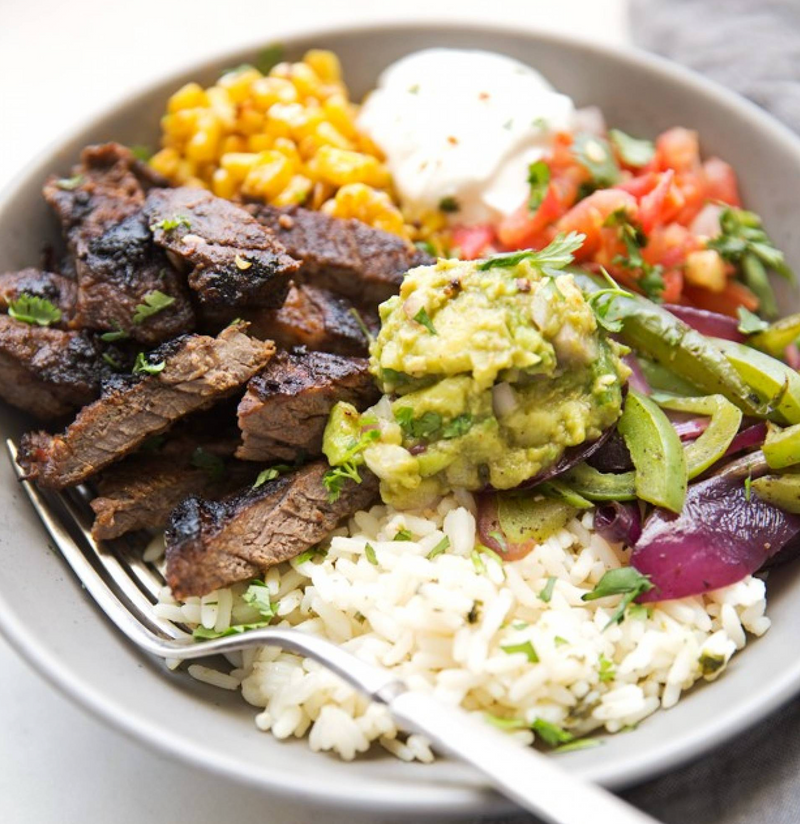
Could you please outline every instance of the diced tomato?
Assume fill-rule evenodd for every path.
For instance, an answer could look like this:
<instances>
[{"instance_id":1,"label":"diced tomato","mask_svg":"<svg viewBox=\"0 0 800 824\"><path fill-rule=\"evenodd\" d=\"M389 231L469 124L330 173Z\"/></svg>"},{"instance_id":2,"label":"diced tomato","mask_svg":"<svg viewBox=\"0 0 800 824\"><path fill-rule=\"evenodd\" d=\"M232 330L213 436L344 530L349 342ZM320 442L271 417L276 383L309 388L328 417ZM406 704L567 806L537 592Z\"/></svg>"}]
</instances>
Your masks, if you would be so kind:
<instances>
[{"instance_id":1,"label":"diced tomato","mask_svg":"<svg viewBox=\"0 0 800 824\"><path fill-rule=\"evenodd\" d=\"M655 227L666 222L663 218L663 214L668 194L672 185L675 173L671 169L660 175L660 179L655 187L641 198L639 205L641 226L645 234L650 234Z\"/></svg>"},{"instance_id":2,"label":"diced tomato","mask_svg":"<svg viewBox=\"0 0 800 824\"><path fill-rule=\"evenodd\" d=\"M494 230L491 226L485 225L484 226L456 227L452 230L452 244L460 248L460 259L473 260L484 256L484 250L494 241L495 235Z\"/></svg>"},{"instance_id":3,"label":"diced tomato","mask_svg":"<svg viewBox=\"0 0 800 824\"><path fill-rule=\"evenodd\" d=\"M503 219L497 228L497 235L503 245L512 249L531 248L531 239L540 234L549 225L562 216L577 195L577 185L571 186L567 179L562 178L551 181L541 204L535 212L530 212L527 204L523 204L518 210Z\"/></svg>"},{"instance_id":4,"label":"diced tomato","mask_svg":"<svg viewBox=\"0 0 800 824\"><path fill-rule=\"evenodd\" d=\"M585 260L593 255L600 245L604 223L612 214L623 209L633 221L638 218L638 208L635 198L628 193L618 189L604 189L595 192L578 203L557 222L556 227L559 232L577 231L585 234L586 238L582 247L575 254L576 260Z\"/></svg>"},{"instance_id":5,"label":"diced tomato","mask_svg":"<svg viewBox=\"0 0 800 824\"><path fill-rule=\"evenodd\" d=\"M700 168L700 162L699 141L697 132L680 127L675 127L662 133L656 140L656 158L658 166L661 170L672 169L677 172L685 172L694 171Z\"/></svg>"},{"instance_id":6,"label":"diced tomato","mask_svg":"<svg viewBox=\"0 0 800 824\"><path fill-rule=\"evenodd\" d=\"M648 243L642 251L642 255L646 262L652 265L660 265L666 268L673 268L681 266L690 252L702 248L701 242L686 228L676 223L671 223L665 226L657 227L648 238Z\"/></svg>"},{"instance_id":7,"label":"diced tomato","mask_svg":"<svg viewBox=\"0 0 800 824\"><path fill-rule=\"evenodd\" d=\"M572 134L568 132L560 132L555 135L551 151L547 161L552 171L556 171L567 168L576 164L576 160L572 150L573 138Z\"/></svg>"},{"instance_id":8,"label":"diced tomato","mask_svg":"<svg viewBox=\"0 0 800 824\"><path fill-rule=\"evenodd\" d=\"M651 172L646 174L631 178L616 184L614 188L623 190L629 193L638 199L649 193L658 185L661 175L656 173Z\"/></svg>"},{"instance_id":9,"label":"diced tomato","mask_svg":"<svg viewBox=\"0 0 800 824\"><path fill-rule=\"evenodd\" d=\"M714 293L702 288L684 285L684 295L697 307L736 317L738 308L742 306L753 312L757 311L759 304L758 299L747 287L735 280L730 280L721 293Z\"/></svg>"},{"instance_id":10,"label":"diced tomato","mask_svg":"<svg viewBox=\"0 0 800 824\"><path fill-rule=\"evenodd\" d=\"M683 203L681 208L677 209L673 216L676 221L688 227L702 209L707 199L707 194L705 178L701 171L695 172L685 172L676 174L675 182L683 197Z\"/></svg>"},{"instance_id":11,"label":"diced tomato","mask_svg":"<svg viewBox=\"0 0 800 824\"><path fill-rule=\"evenodd\" d=\"M664 288L661 294L661 300L665 303L676 303L680 300L684 286L684 275L680 269L668 269L663 272L662 276L664 284Z\"/></svg>"},{"instance_id":12,"label":"diced tomato","mask_svg":"<svg viewBox=\"0 0 800 824\"><path fill-rule=\"evenodd\" d=\"M719 201L735 207L741 207L741 200L739 194L736 173L728 163L713 156L703 163L703 170L706 186L706 198L715 201Z\"/></svg>"}]
</instances>

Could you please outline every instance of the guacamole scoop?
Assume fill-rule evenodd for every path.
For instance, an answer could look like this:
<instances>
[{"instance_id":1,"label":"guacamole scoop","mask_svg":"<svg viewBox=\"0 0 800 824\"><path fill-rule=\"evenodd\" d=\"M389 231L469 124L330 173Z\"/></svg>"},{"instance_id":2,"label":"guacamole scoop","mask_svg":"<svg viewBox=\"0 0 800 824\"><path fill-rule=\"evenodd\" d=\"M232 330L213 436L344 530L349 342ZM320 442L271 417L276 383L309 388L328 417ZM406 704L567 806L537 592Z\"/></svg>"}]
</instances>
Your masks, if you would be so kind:
<instances>
[{"instance_id":1,"label":"guacamole scoop","mask_svg":"<svg viewBox=\"0 0 800 824\"><path fill-rule=\"evenodd\" d=\"M350 404L338 403L327 425L323 449L333 467L351 467L363 463L380 478L383 501L399 508L422 507L455 488L478 490L488 486L501 490L518 486L558 461L566 448L596 439L620 417L623 385L628 373L620 358L620 347L598 330L594 311L570 275L560 271L571 259L562 237L540 252L522 252L481 261L439 260L435 265L416 268L407 273L399 293L380 306L381 330L371 347L370 369L384 394L378 404L360 415Z\"/></svg>"}]
</instances>

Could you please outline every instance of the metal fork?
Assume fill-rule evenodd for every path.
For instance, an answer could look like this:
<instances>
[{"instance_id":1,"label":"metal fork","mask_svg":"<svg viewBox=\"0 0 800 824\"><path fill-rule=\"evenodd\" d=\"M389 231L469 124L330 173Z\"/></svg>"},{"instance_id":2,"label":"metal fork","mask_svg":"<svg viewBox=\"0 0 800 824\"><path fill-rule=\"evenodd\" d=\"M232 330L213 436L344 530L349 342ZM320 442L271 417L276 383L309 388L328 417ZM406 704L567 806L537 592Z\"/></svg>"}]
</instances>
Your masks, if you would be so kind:
<instances>
[{"instance_id":1,"label":"metal fork","mask_svg":"<svg viewBox=\"0 0 800 824\"><path fill-rule=\"evenodd\" d=\"M130 641L149 654L164 659L193 659L260 646L277 646L317 661L369 698L386 706L400 729L424 735L435 747L475 767L501 793L551 824L652 824L656 821L600 787L572 776L551 757L510 742L505 735L463 711L409 688L392 673L366 663L331 642L299 631L278 627L253 630L241 635L195 642L186 628L156 616L154 608L164 581L158 569L111 543L98 544L91 536L87 503L92 494L84 487L64 493L45 492L22 478L15 443L10 439L5 442L15 471L37 514L66 561L103 612Z\"/></svg>"}]
</instances>

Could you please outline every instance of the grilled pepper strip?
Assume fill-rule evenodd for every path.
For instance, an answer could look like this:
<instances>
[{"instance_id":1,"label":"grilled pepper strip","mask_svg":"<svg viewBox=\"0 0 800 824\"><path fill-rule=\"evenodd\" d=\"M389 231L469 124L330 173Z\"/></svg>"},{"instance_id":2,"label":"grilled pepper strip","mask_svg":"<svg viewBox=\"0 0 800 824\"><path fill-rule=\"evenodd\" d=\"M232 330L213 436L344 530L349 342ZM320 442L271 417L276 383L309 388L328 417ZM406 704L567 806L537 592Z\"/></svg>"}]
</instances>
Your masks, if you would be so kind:
<instances>
[{"instance_id":1,"label":"grilled pepper strip","mask_svg":"<svg viewBox=\"0 0 800 824\"><path fill-rule=\"evenodd\" d=\"M708 428L693 442L687 445L684 449L689 480L695 478L723 457L738 431L742 420L742 411L720 395L691 398L675 398L658 395L652 398L663 408L675 411L707 416L711 418Z\"/></svg>"},{"instance_id":2,"label":"grilled pepper strip","mask_svg":"<svg viewBox=\"0 0 800 824\"><path fill-rule=\"evenodd\" d=\"M653 389L679 396L697 396L699 390L683 378L675 374L660 364L645 358L639 357L638 360L644 375L648 383Z\"/></svg>"},{"instance_id":3,"label":"grilled pepper strip","mask_svg":"<svg viewBox=\"0 0 800 824\"><path fill-rule=\"evenodd\" d=\"M784 428L770 426L762 450L769 466L774 469L780 469L800 463L800 424Z\"/></svg>"},{"instance_id":4,"label":"grilled pepper strip","mask_svg":"<svg viewBox=\"0 0 800 824\"><path fill-rule=\"evenodd\" d=\"M722 394L748 415L766 418L770 411L739 375L715 344L667 311L637 294L626 297L606 297L614 303L608 308L607 319L621 321L622 327L619 336L622 341L678 375L708 394ZM581 289L590 294L602 288L595 279L571 267L570 271Z\"/></svg>"},{"instance_id":5,"label":"grilled pepper strip","mask_svg":"<svg viewBox=\"0 0 800 824\"><path fill-rule=\"evenodd\" d=\"M790 513L800 514L800 475L792 474L785 475L767 475L752 481L751 492L757 494L760 499Z\"/></svg>"},{"instance_id":6,"label":"grilled pepper strip","mask_svg":"<svg viewBox=\"0 0 800 824\"><path fill-rule=\"evenodd\" d=\"M635 500L636 496L635 483L635 473L631 471L623 473L602 473L585 463L582 463L560 476L560 480L566 482L573 491L585 499L596 501L620 501Z\"/></svg>"},{"instance_id":7,"label":"grilled pepper strip","mask_svg":"<svg viewBox=\"0 0 800 824\"><path fill-rule=\"evenodd\" d=\"M629 390L622 415L618 423L618 428L630 452L635 469L635 489L638 498L677 513L681 511L685 499L688 479L686 458L679 436L664 412L653 401L633 390Z\"/></svg>"},{"instance_id":8,"label":"grilled pepper strip","mask_svg":"<svg viewBox=\"0 0 800 824\"><path fill-rule=\"evenodd\" d=\"M764 330L751 336L748 340L748 344L776 358L782 358L784 351L800 337L800 314L795 314L781 319L772 324Z\"/></svg>"},{"instance_id":9,"label":"grilled pepper strip","mask_svg":"<svg viewBox=\"0 0 800 824\"><path fill-rule=\"evenodd\" d=\"M782 362L748 346L721 339L714 339L715 343L721 348L732 365L742 378L761 399L773 409L770 419L793 424L800 423L800 375Z\"/></svg>"}]
</instances>

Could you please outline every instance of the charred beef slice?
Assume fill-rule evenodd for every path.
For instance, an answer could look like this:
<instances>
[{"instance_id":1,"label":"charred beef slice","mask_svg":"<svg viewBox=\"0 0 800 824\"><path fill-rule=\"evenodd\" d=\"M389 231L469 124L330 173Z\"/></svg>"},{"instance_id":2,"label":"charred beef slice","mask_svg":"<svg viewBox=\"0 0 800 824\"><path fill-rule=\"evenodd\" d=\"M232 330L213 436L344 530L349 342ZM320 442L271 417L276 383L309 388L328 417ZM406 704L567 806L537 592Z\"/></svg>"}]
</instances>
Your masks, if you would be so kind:
<instances>
[{"instance_id":1,"label":"charred beef slice","mask_svg":"<svg viewBox=\"0 0 800 824\"><path fill-rule=\"evenodd\" d=\"M322 440L329 413L337 401L347 401L362 409L377 401L380 395L369 372L367 359L344 357L327 353L295 350L278 352L263 371L251 379L238 409L238 419L243 441L236 454L240 459L266 462L279 460L294 461L300 455L315 457L321 454Z\"/></svg>"},{"instance_id":2,"label":"charred beef slice","mask_svg":"<svg viewBox=\"0 0 800 824\"><path fill-rule=\"evenodd\" d=\"M317 461L292 473L218 502L209 502L193 497L186 500L172 514L166 535L167 549L167 581L177 599L204 594L239 581L248 580L273 565L293 557L322 540L340 521L372 503L379 493L377 477L362 469L362 483L347 482L336 502L330 502L322 480L329 467L325 461Z\"/></svg>"},{"instance_id":3,"label":"charred beef slice","mask_svg":"<svg viewBox=\"0 0 800 824\"><path fill-rule=\"evenodd\" d=\"M27 268L20 271L0 274L0 310L7 311L9 303L16 301L23 295L42 298L50 302L61 311L61 320L57 323L50 326L66 327L74 314L76 298L76 284L71 280L61 275L32 268Z\"/></svg>"},{"instance_id":4,"label":"charred beef slice","mask_svg":"<svg viewBox=\"0 0 800 824\"><path fill-rule=\"evenodd\" d=\"M245 210L204 190L185 187L181 188L154 190L148 195L145 210L157 244L167 250L174 260L183 261L188 269L188 282L202 304L232 308L247 306L279 307L285 299L291 278L299 265L275 238L273 233L266 229Z\"/></svg>"},{"instance_id":5,"label":"charred beef slice","mask_svg":"<svg viewBox=\"0 0 800 824\"><path fill-rule=\"evenodd\" d=\"M364 356L368 354L369 341L354 312L355 307L349 300L328 290L307 284L300 286L292 284L282 308L242 313L251 324L251 333L256 337L273 340L280 347L288 349L294 346L304 346L312 350L323 351L343 355ZM362 310L358 315L370 331L377 332L379 327L378 316Z\"/></svg>"},{"instance_id":6,"label":"charred beef slice","mask_svg":"<svg viewBox=\"0 0 800 824\"><path fill-rule=\"evenodd\" d=\"M85 333L37 326L17 321L5 315L0 315L0 396L9 403L44 420L55 418L72 413L78 408L94 400L100 392L100 379L99 354L94 343Z\"/></svg>"},{"instance_id":7,"label":"charred beef slice","mask_svg":"<svg viewBox=\"0 0 800 824\"><path fill-rule=\"evenodd\" d=\"M193 412L210 407L233 392L267 364L274 351L273 343L257 341L244 333L244 325L236 324L225 329L215 338L198 335L183 336L162 346L148 356L150 364L166 364L160 372L143 376L121 377L109 383L100 399L81 410L73 423L60 436L37 431L23 437L18 461L30 478L35 478L43 487L60 488L81 482L133 451L147 438L165 431L176 421Z\"/></svg>"},{"instance_id":8,"label":"charred beef slice","mask_svg":"<svg viewBox=\"0 0 800 824\"><path fill-rule=\"evenodd\" d=\"M398 292L404 275L409 268L434 262L432 258L410 246L401 238L393 234L373 228L357 220L334 218L322 213L295 206L280 208L259 204L251 204L246 207L262 224L272 230L291 256L300 260L302 265L294 280L312 283L345 296L361 305L373 307Z\"/></svg>"},{"instance_id":9,"label":"charred beef slice","mask_svg":"<svg viewBox=\"0 0 800 824\"><path fill-rule=\"evenodd\" d=\"M78 287L73 326L104 331L122 330L138 341L154 344L194 329L194 314L183 277L171 264L164 251L155 246L143 211L146 189L162 181L124 147L116 143L86 148L81 156L81 164L73 169L73 177L66 179L50 178L45 186L45 196L61 220L68 248L73 256ZM156 290L172 299L172 303L149 317L142 317L137 311Z\"/></svg>"},{"instance_id":10,"label":"charred beef slice","mask_svg":"<svg viewBox=\"0 0 800 824\"><path fill-rule=\"evenodd\" d=\"M102 472L96 482L98 495L90 502L96 516L92 529L92 536L98 540L113 539L133 530L163 528L167 523L171 511L190 495L202 495L213 500L230 493L253 481L258 467L231 459L239 440L234 434L220 436L212 430L202 435L190 433L171 436L162 444L144 444L140 450Z\"/></svg>"}]
</instances>

